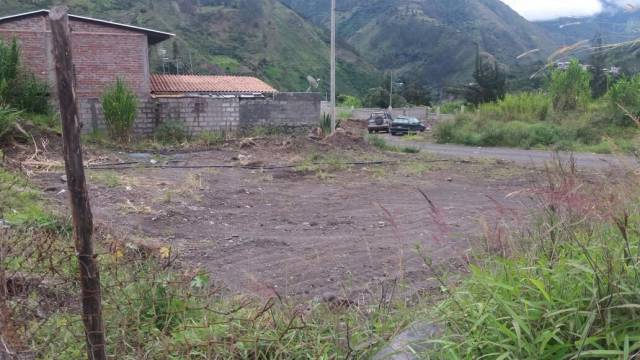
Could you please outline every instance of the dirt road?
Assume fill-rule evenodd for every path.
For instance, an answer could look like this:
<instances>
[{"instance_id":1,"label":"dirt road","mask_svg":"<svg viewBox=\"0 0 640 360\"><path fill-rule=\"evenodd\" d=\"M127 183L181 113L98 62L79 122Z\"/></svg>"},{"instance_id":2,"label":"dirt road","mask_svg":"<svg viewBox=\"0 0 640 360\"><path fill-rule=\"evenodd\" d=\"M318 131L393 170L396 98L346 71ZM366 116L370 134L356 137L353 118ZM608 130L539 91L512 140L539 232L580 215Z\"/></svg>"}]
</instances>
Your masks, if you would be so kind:
<instances>
[{"instance_id":1,"label":"dirt road","mask_svg":"<svg viewBox=\"0 0 640 360\"><path fill-rule=\"evenodd\" d=\"M407 141L402 138L388 135L384 138L391 144L402 146L411 146L442 156L465 158L475 158L496 159L513 162L523 166L528 166L541 167L548 163L553 162L555 156L559 156L563 161L567 161L571 156L575 159L577 166L584 169L607 169L613 166L634 167L638 165L637 159L629 156L623 156L603 155L588 153L555 153L551 151L527 150L508 148L491 148L473 147L458 145L446 145L412 141Z\"/></svg>"},{"instance_id":2,"label":"dirt road","mask_svg":"<svg viewBox=\"0 0 640 360\"><path fill-rule=\"evenodd\" d=\"M526 216L526 209L517 198L507 198L508 194L530 186L536 173L510 165L486 161L476 162L437 161L425 154L382 154L373 149L350 156L379 157L398 162L382 166L355 166L319 171L288 169L265 171L235 168L221 169L187 169L183 168L111 170L90 171L90 190L96 222L111 229L124 241L170 245L186 265L209 271L213 280L236 291L271 296L276 292L281 296L311 298L331 293L355 299L366 297L379 299L381 286L401 279L414 290L437 288L431 272L415 252L418 245L443 274L458 274L465 262L470 243L483 236L482 223L494 224L521 211ZM233 164L238 154L238 149L175 155L161 160L174 165ZM300 150L287 151L259 147L240 151L253 159L273 164L300 160ZM57 172L39 175L38 181L53 194L64 187ZM417 189L427 193L437 208L436 214ZM336 153L341 159L347 152L339 148ZM56 195L60 204L65 205L64 195Z\"/></svg>"}]
</instances>

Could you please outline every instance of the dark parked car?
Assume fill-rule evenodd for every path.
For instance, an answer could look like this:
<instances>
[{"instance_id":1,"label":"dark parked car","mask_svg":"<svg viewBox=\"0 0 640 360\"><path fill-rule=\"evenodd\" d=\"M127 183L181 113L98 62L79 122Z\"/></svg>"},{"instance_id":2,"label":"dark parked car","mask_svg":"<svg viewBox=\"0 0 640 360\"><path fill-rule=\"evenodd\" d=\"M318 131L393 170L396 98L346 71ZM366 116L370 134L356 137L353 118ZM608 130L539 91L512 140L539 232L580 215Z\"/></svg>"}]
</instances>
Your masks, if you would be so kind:
<instances>
[{"instance_id":1,"label":"dark parked car","mask_svg":"<svg viewBox=\"0 0 640 360\"><path fill-rule=\"evenodd\" d=\"M395 119L394 119L390 127L390 133L393 135L406 135L412 133L423 132L427 130L427 127L415 118L404 116L399 116Z\"/></svg>"},{"instance_id":2,"label":"dark parked car","mask_svg":"<svg viewBox=\"0 0 640 360\"><path fill-rule=\"evenodd\" d=\"M369 133L380 132L389 132L390 125L393 121L393 118L390 113L386 112L375 112L370 115L368 122L368 129Z\"/></svg>"}]
</instances>

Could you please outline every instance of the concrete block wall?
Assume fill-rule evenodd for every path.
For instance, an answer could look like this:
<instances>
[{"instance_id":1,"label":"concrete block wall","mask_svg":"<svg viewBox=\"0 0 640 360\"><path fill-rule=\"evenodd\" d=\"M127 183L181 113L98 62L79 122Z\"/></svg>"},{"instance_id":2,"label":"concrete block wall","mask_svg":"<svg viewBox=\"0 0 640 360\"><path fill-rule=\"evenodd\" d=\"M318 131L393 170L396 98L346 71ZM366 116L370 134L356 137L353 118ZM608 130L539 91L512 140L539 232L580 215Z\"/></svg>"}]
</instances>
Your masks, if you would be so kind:
<instances>
[{"instance_id":1,"label":"concrete block wall","mask_svg":"<svg viewBox=\"0 0 640 360\"><path fill-rule=\"evenodd\" d=\"M240 99L240 128L244 129L259 126L268 126L294 128L318 126L321 115L321 95L318 93L275 93L272 98L260 99Z\"/></svg>"},{"instance_id":2,"label":"concrete block wall","mask_svg":"<svg viewBox=\"0 0 640 360\"><path fill-rule=\"evenodd\" d=\"M427 121L427 107L413 107L411 108L396 108L392 109L392 114L394 117L401 116L405 116L414 117L422 121ZM359 120L367 120L373 112L385 111L382 109L364 108L362 109L354 109L352 112L352 119Z\"/></svg>"},{"instance_id":3,"label":"concrete block wall","mask_svg":"<svg viewBox=\"0 0 640 360\"><path fill-rule=\"evenodd\" d=\"M153 99L147 103L147 107L151 107L151 109L147 109L145 115L146 119L152 118L157 126L166 121L174 121L182 123L190 135L197 135L203 132L227 129L233 129L237 128L240 120L239 115L239 102L238 98L212 98L185 97L181 98L159 98Z\"/></svg>"},{"instance_id":4,"label":"concrete block wall","mask_svg":"<svg viewBox=\"0 0 640 360\"><path fill-rule=\"evenodd\" d=\"M94 131L106 131L106 126L100 98L83 98L79 100L79 115L82 125L82 133L88 133ZM152 134L156 127L157 126L153 114L153 105L147 102L143 102L138 104L138 114L134 123L134 127L133 131L135 135L143 136Z\"/></svg>"},{"instance_id":5,"label":"concrete block wall","mask_svg":"<svg viewBox=\"0 0 640 360\"><path fill-rule=\"evenodd\" d=\"M290 128L310 127L317 126L320 118L320 95L305 93L278 93L271 98L259 99L219 98L193 97L161 97L144 100L139 102L137 119L134 125L134 134L138 136L147 136L152 134L158 126L167 121L173 121L182 123L186 131L191 135L197 135L203 132L221 130L247 129L257 126L270 126ZM99 98L81 98L79 106L79 115L83 125L83 132L106 129L101 103Z\"/></svg>"},{"instance_id":6,"label":"concrete block wall","mask_svg":"<svg viewBox=\"0 0 640 360\"><path fill-rule=\"evenodd\" d=\"M428 107L408 107L404 108L394 108L392 111L393 116L407 116L414 117L422 121L427 121L429 109ZM352 109L340 107L337 107L337 114L349 113L352 120L367 120L373 112L388 111L388 109L370 108L362 108ZM329 102L323 101L321 105L323 115L324 114L331 114L331 106Z\"/></svg>"}]
</instances>

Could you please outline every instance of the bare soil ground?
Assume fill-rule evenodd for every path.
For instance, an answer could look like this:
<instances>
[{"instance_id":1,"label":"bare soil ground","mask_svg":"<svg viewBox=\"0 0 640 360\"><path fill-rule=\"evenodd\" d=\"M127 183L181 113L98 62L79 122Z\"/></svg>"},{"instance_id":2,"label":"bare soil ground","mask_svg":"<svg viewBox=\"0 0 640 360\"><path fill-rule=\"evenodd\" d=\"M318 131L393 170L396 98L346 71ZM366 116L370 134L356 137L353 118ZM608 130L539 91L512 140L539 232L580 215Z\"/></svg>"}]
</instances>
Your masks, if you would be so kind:
<instances>
[{"instance_id":1,"label":"bare soil ground","mask_svg":"<svg viewBox=\"0 0 640 360\"><path fill-rule=\"evenodd\" d=\"M412 290L437 288L431 279L433 275L416 252L416 245L445 273L457 274L466 261L470 243L482 236L482 223L494 224L509 211L526 216L527 208L518 198L507 198L508 194L530 186L536 175L531 171L505 163L493 161L462 162L438 159L426 154L389 154L370 148L358 138L345 136L322 144L305 139L275 138L256 140L250 144L231 143L220 149L194 153L162 155L132 154L102 151L87 154L90 163L132 161L131 168L88 170L94 219L121 237L121 241L171 247L184 265L209 271L213 279L235 291L265 296L278 295L305 299L333 294L354 299L364 296L377 296L381 285L401 280ZM65 185L58 170L35 172L33 178L64 210L66 203ZM382 164L339 165L338 160L386 161ZM253 167L291 164L303 166L268 169L238 168L238 164ZM431 208L418 189L426 193L437 209ZM215 168L208 165L233 166L228 168Z\"/></svg>"}]
</instances>

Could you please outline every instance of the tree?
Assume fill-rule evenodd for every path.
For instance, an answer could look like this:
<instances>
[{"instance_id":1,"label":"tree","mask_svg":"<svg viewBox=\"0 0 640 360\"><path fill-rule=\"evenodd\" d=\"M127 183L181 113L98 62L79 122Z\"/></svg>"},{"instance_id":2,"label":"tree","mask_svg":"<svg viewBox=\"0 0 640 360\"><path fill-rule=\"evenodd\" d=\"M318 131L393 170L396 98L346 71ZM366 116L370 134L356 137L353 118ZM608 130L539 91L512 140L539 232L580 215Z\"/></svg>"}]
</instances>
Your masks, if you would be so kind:
<instances>
[{"instance_id":1,"label":"tree","mask_svg":"<svg viewBox=\"0 0 640 360\"><path fill-rule=\"evenodd\" d=\"M364 106L368 107L385 108L389 108L389 100L390 94L388 90L382 87L378 87L370 89L365 97L364 102Z\"/></svg>"},{"instance_id":2,"label":"tree","mask_svg":"<svg viewBox=\"0 0 640 360\"><path fill-rule=\"evenodd\" d=\"M357 97L349 95L343 94L341 94L337 96L338 104L343 107L355 108L359 108L362 107L362 101Z\"/></svg>"},{"instance_id":3,"label":"tree","mask_svg":"<svg viewBox=\"0 0 640 360\"><path fill-rule=\"evenodd\" d=\"M583 68L577 60L573 60L566 70L557 69L552 73L549 87L549 91L551 95L554 109L558 111L568 111L575 110L580 106L586 105L591 99L591 91L590 86L591 76L589 72Z\"/></svg>"},{"instance_id":4,"label":"tree","mask_svg":"<svg viewBox=\"0 0 640 360\"><path fill-rule=\"evenodd\" d=\"M418 106L431 106L431 94L429 90L424 86L414 80L405 82L405 85L401 93L408 103Z\"/></svg>"},{"instance_id":5,"label":"tree","mask_svg":"<svg viewBox=\"0 0 640 360\"><path fill-rule=\"evenodd\" d=\"M467 101L475 105L482 103L495 101L504 97L506 90L506 76L500 69L498 62L494 58L490 57L488 62L483 59L478 43L476 45L476 63L473 76L476 82L466 87L465 96Z\"/></svg>"},{"instance_id":6,"label":"tree","mask_svg":"<svg viewBox=\"0 0 640 360\"><path fill-rule=\"evenodd\" d=\"M390 94L388 90L381 87L377 87L369 90L364 100L364 106L368 107L383 108L387 108L390 106L389 102L390 98ZM393 106L399 108L407 106L407 102L405 98L398 94L393 94Z\"/></svg>"},{"instance_id":7,"label":"tree","mask_svg":"<svg viewBox=\"0 0 640 360\"><path fill-rule=\"evenodd\" d=\"M608 77L605 72L606 60L606 53L602 48L603 42L602 35L598 34L592 41L593 52L590 58L591 83L590 84L592 97L597 99L603 96L608 91Z\"/></svg>"},{"instance_id":8,"label":"tree","mask_svg":"<svg viewBox=\"0 0 640 360\"><path fill-rule=\"evenodd\" d=\"M633 118L635 116L640 116L640 74L633 77L623 77L612 85L608 93L609 104L611 113L615 114L613 119L616 125L626 126L635 125Z\"/></svg>"}]
</instances>

